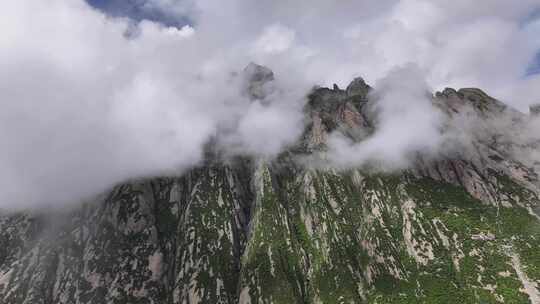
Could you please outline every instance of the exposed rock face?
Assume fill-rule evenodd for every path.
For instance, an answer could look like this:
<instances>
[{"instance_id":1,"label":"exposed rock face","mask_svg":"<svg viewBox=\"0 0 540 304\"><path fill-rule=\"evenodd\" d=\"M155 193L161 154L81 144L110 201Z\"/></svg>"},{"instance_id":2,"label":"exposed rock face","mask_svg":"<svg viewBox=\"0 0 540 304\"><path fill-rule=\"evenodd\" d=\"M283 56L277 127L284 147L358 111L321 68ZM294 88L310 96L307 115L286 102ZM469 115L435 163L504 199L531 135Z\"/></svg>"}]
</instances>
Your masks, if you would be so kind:
<instances>
[{"instance_id":1,"label":"exposed rock face","mask_svg":"<svg viewBox=\"0 0 540 304\"><path fill-rule=\"evenodd\" d=\"M250 63L243 71L243 76L245 79L246 86L245 90L249 98L254 99L252 100L263 99L267 96L271 88L270 84L274 79L274 75L272 71L268 68L254 63Z\"/></svg>"},{"instance_id":2,"label":"exposed rock face","mask_svg":"<svg viewBox=\"0 0 540 304\"><path fill-rule=\"evenodd\" d=\"M273 162L241 159L226 164L211 162L180 177L137 181L118 186L108 194L65 214L19 213L0 216L0 303L396 303L538 303L540 278L540 257L539 182L536 173L511 157L508 146L497 141L496 136L477 140L472 152L444 155L436 159L418 158L415 168L394 174L379 174L353 169L346 172L322 171L302 167L291 161L295 156L323 152L330 132L338 131L358 142L373 132L373 121L369 114L368 85L361 79L356 79L345 90L320 88L311 93L306 110L309 122L299 144ZM481 115L497 115L508 110L504 105L478 89L446 90L434 96L434 103L452 116L468 106ZM254 82L264 85L274 74L252 65ZM258 98L259 90L253 89L252 98Z\"/></svg>"}]
</instances>

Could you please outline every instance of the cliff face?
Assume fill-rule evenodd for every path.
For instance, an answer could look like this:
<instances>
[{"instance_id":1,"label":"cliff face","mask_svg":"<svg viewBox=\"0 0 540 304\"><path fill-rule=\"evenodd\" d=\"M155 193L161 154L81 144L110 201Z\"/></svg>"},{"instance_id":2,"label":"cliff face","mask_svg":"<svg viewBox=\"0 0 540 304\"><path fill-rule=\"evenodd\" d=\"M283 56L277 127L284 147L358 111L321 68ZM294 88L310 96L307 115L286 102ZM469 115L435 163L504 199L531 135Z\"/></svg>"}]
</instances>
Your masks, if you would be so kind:
<instances>
[{"instance_id":1,"label":"cliff face","mask_svg":"<svg viewBox=\"0 0 540 304\"><path fill-rule=\"evenodd\" d=\"M305 111L309 122L300 143L276 160L268 161L239 158L226 162L211 160L181 177L144 180L121 185L94 201L61 214L30 212L4 215L0 219L0 303L374 303L540 303L540 185L536 171L512 157L512 145L494 134L477 139L466 153L454 153L433 158L419 156L411 169L385 174L359 169L344 171L312 169L297 164L296 157L323 153L329 134L337 130L357 142L373 133L374 123L369 113L368 85L357 78L346 90L319 88L311 94ZM511 115L518 120L527 120L477 89L447 90L434 96L433 102L451 117L469 107L477 116ZM254 95L261 93L256 87L249 87Z\"/></svg>"}]
</instances>

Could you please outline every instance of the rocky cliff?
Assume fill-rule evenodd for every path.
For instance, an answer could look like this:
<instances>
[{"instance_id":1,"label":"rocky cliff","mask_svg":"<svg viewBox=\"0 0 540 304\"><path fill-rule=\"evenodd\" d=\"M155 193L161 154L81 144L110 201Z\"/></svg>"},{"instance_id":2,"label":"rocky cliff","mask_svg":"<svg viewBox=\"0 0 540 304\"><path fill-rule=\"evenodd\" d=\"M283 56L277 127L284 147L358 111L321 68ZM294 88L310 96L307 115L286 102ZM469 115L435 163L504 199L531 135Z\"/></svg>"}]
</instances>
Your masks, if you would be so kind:
<instances>
[{"instance_id":1,"label":"rocky cliff","mask_svg":"<svg viewBox=\"0 0 540 304\"><path fill-rule=\"evenodd\" d=\"M340 132L354 141L360 141L373 132L376 124L370 110L370 87L361 79L356 79L345 89L314 88L306 106L306 129L300 142L273 161L243 157L225 161L210 156L203 165L181 176L132 181L122 185L86 204L59 212L34 211L3 214L0 218L0 303L18 304L87 303L442 303L540 303L540 183L534 166L514 158L515 144L501 136L494 128L491 133L480 132L468 150L431 157L418 156L411 168L397 172L382 172L368 168L338 170L310 167L297 160L314 155L324 155L329 133ZM529 119L526 115L513 111L478 89L447 89L433 96L433 103L450 118L469 110L477 120L510 116L515 123ZM248 92L255 98L263 94L258 85L251 85ZM260 83L273 78L256 77Z\"/></svg>"}]
</instances>

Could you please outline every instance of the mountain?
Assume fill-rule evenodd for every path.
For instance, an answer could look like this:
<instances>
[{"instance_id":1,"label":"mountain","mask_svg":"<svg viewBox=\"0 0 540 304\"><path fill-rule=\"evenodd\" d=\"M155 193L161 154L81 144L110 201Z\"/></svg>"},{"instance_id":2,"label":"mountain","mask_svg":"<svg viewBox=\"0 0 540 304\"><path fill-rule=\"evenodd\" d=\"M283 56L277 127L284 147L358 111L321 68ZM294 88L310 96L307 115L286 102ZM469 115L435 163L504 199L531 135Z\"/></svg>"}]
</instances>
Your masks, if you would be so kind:
<instances>
[{"instance_id":1,"label":"mountain","mask_svg":"<svg viewBox=\"0 0 540 304\"><path fill-rule=\"evenodd\" d=\"M516 136L502 134L488 123L507 119L514 125L526 123L531 117L515 111L478 89L448 89L431 96L434 105L450 119L465 113L480 122L479 132L471 132L472 143L467 149L451 151L436 156L416 155L410 168L397 171L378 170L371 167L343 170L306 165L306 160L325 159L329 134L338 132L353 142L360 142L374 132L378 123L372 109L371 87L358 77L345 89L313 88L305 108L306 128L300 141L272 161L244 156L223 160L218 153L209 153L205 163L181 176L154 178L127 182L85 204L61 211L4 212L0 219L0 303L18 304L83 303L426 303L540 303L540 186L537 163L528 163L516 156L516 149L538 150L537 142L516 142ZM260 86L274 78L270 70L252 64L248 69L253 78L247 88L251 98L260 98L264 92Z\"/></svg>"}]
</instances>

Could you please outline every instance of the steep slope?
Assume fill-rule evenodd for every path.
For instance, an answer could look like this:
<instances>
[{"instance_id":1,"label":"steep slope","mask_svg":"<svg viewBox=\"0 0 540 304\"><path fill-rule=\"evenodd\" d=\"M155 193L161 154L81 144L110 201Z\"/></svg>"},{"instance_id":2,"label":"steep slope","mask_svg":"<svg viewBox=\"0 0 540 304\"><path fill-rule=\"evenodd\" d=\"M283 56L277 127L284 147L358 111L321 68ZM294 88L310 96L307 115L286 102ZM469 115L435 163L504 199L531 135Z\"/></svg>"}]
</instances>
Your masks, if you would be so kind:
<instances>
[{"instance_id":1,"label":"steep slope","mask_svg":"<svg viewBox=\"0 0 540 304\"><path fill-rule=\"evenodd\" d=\"M308 122L302 140L276 160L237 158L229 162L211 158L203 165L182 176L135 181L121 185L94 201L65 212L4 214L0 219L0 303L355 303L540 303L540 185L536 172L513 157L513 143L502 140L495 129L477 134L472 149L433 158L418 156L412 169L382 174L366 168L343 171L310 168L299 164L298 159L314 155L324 155L330 132L341 132L354 141L360 141L372 133L376 125L370 113L369 86L361 79L356 79L345 90L321 88L313 90L305 109ZM433 97L433 102L450 117L466 112L483 119L511 116L518 123L529 118L511 110L478 89L446 90ZM249 86L250 95L257 99L264 93L257 84ZM274 78L256 77L261 84ZM272 73L250 66L256 72Z\"/></svg>"}]
</instances>

